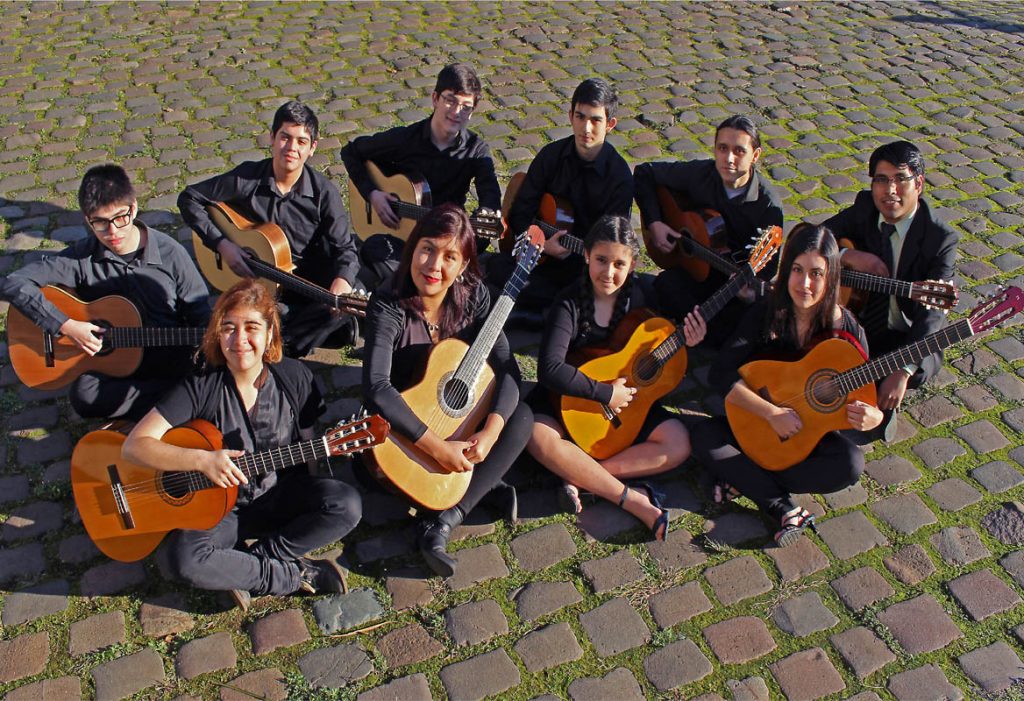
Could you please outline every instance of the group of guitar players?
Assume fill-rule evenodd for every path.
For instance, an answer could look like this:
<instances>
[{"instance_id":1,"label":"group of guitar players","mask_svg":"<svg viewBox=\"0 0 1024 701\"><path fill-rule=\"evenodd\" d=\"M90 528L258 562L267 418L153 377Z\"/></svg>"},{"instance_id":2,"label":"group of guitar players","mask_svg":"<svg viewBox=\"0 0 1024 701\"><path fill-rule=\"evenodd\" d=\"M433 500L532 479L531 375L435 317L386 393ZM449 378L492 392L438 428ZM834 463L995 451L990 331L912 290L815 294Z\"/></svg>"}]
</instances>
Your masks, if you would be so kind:
<instances>
[{"instance_id":1,"label":"group of guitar players","mask_svg":"<svg viewBox=\"0 0 1024 701\"><path fill-rule=\"evenodd\" d=\"M766 471L745 454L725 418L708 418L689 430L676 414L655 403L633 444L602 460L592 457L567 435L556 400L564 395L589 399L618 415L639 391L624 378L599 382L579 371L572 359L607 342L629 312L647 307L677 324L687 347L702 343L717 349L709 376L712 388L789 439L803 429L796 411L772 403L746 385L737 371L748 359L765 354L797 357L823 338L847 338L866 357L921 339L944 325L943 313L895 296L871 295L858 316L839 304L841 267L907 281L952 279L958 234L934 218L924 199L924 161L917 147L903 140L882 145L869 156L869 188L823 225L798 224L789 235L776 263L771 261L707 324L700 307L729 277L713 267L702 281L680 267L642 276L635 271L643 243L628 219L634 199L639 207L651 256L685 253L684 235L664 221L662 191L671 191L695 211L712 210L721 217L725 236L714 245L722 258L741 265L762 231L783 224L782 201L757 165L763 153L758 129L747 116L730 116L715 129L710 160L644 163L632 170L607 137L617 124L618 95L604 79L587 79L576 88L567 111L573 134L544 146L532 161L512 206L504 213L509 232L522 233L538 218L542 198L553 197L572 212L571 230L557 228L543 243L543 262L530 273L509 322L542 328L536 390L521 396L519 369L502 332L488 356L495 376L489 411L472 434L459 440L435 433L425 421L432 407L410 406L401 393L418 381L432 348L445 339L475 340L508 276L521 274L513 251L489 252L464 209L471 185L481 208L473 216L499 214L501 194L488 144L468 127L481 98L481 82L470 66L455 63L441 70L431 97L433 110L423 121L351 140L340 152L352 183L366 204L381 233L357 245L340 193L330 180L307 164L318 145L318 121L310 107L292 100L278 109L271 124L271 156L187 187L177 200L183 218L212 252L243 280L208 305L206 284L184 246L142 222L130 177L116 164L90 168L77 195L89 235L8 275L0 284L0 295L47 333L67 337L90 356L102 350L104 328L59 312L41 293L43 285L67 286L85 301L117 293L137 305L147 326L206 326L199 354L192 349L148 349L138 373L124 379L86 372L70 387L70 404L81 418L121 418L136 422L123 445L124 459L162 471L200 471L216 487L240 487L236 507L212 529L174 531L163 545L171 571L196 587L231 592L243 608L252 596L343 591L344 573L336 562L306 555L344 537L361 519L360 491L322 470L292 468L249 480L232 458L311 437L325 404L309 369L299 359L318 346L348 346L362 336L364 404L445 471L472 473L466 494L450 509L424 513L417 530L418 546L432 572L450 577L457 563L446 550L452 531L485 498L514 519L517 495L503 478L524 450L563 480L558 502L578 514L589 496L611 501L639 519L658 541L667 538L670 524L660 493L643 479L676 468L693 454L713 474L715 502L747 496L772 520L778 545L792 545L814 517L794 502L791 493L828 493L856 483L863 468L862 451L844 433L829 431L806 459L783 471ZM273 222L286 233L296 275L339 295L361 289L373 292L364 320L286 292L276 300L246 265L250 255L211 221L209 205L226 202L255 222ZM935 375L943 360L938 352L879 381L877 406L854 400L844 407L850 429L889 439L904 393ZM405 241L389 234L399 223L394 194L378 189L367 168L367 162L390 172L417 172L428 182L432 206ZM160 440L172 427L197 418L207 419L223 434L223 450L181 448ZM566 236L582 239L582 255L563 245Z\"/></svg>"}]
</instances>

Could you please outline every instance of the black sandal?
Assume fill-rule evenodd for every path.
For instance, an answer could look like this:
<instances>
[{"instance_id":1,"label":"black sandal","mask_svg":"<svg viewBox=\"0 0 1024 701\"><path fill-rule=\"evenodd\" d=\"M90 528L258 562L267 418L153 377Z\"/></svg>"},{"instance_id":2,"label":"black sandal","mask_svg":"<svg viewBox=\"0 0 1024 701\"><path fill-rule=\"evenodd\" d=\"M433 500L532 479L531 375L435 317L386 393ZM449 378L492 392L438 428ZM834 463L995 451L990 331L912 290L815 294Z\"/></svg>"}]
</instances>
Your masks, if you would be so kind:
<instances>
[{"instance_id":1,"label":"black sandal","mask_svg":"<svg viewBox=\"0 0 1024 701\"><path fill-rule=\"evenodd\" d=\"M565 482L560 488L557 494L559 505L563 512L570 514L577 515L581 513L583 508L580 491L575 485Z\"/></svg>"},{"instance_id":2,"label":"black sandal","mask_svg":"<svg viewBox=\"0 0 1024 701\"><path fill-rule=\"evenodd\" d=\"M787 547L794 544L799 538L802 532L808 528L814 528L815 522L815 516L802 507L797 510L782 516L781 523L781 529L775 533L774 539L779 547Z\"/></svg>"},{"instance_id":3,"label":"black sandal","mask_svg":"<svg viewBox=\"0 0 1024 701\"><path fill-rule=\"evenodd\" d=\"M664 542L667 538L669 524L669 511L662 506L662 500L664 495L655 490L652 485L646 482L635 482L631 487L636 490L644 490L647 494L650 503L661 512L650 529L656 541ZM618 502L618 507L623 508L628 496L631 486L626 484Z\"/></svg>"},{"instance_id":4,"label":"black sandal","mask_svg":"<svg viewBox=\"0 0 1024 701\"><path fill-rule=\"evenodd\" d=\"M717 481L713 487L712 495L714 504L725 504L734 501L743 495L738 490L729 483L722 481Z\"/></svg>"}]
</instances>

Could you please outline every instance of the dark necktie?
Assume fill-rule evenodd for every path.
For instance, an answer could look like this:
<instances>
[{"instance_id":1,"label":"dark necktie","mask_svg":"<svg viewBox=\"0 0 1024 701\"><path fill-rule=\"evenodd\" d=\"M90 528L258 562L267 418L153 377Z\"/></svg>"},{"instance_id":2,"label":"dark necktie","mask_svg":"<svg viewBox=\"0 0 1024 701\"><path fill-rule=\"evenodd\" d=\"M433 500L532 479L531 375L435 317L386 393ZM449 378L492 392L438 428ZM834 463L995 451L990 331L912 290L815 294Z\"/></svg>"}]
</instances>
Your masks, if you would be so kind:
<instances>
[{"instance_id":1,"label":"dark necktie","mask_svg":"<svg viewBox=\"0 0 1024 701\"><path fill-rule=\"evenodd\" d=\"M883 259L890 271L890 277L895 278L896 273L894 261L894 254L892 246L892 236L896 231L896 226L883 221L879 226L879 228L882 238L882 247Z\"/></svg>"},{"instance_id":2,"label":"dark necktie","mask_svg":"<svg viewBox=\"0 0 1024 701\"><path fill-rule=\"evenodd\" d=\"M876 293L872 295L861 315L865 331L871 336L884 332L888 327L890 299L888 295ZM890 271L890 277L895 277L894 255L891 238L896 229L895 225L883 221L879 226L881 242L880 256Z\"/></svg>"}]
</instances>

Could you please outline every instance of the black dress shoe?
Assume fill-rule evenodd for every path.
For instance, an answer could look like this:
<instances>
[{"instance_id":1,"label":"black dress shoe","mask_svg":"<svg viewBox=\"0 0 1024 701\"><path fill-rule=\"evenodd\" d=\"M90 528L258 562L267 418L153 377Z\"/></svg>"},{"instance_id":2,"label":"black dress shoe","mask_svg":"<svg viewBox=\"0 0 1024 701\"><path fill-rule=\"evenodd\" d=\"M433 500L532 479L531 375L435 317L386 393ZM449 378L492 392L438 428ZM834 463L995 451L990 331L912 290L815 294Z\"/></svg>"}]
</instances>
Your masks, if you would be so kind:
<instances>
[{"instance_id":1,"label":"black dress shoe","mask_svg":"<svg viewBox=\"0 0 1024 701\"><path fill-rule=\"evenodd\" d=\"M518 505L517 492L514 486L510 485L503 481L499 481L495 487L483 497L482 503L493 509L504 518L512 523L518 522Z\"/></svg>"},{"instance_id":2,"label":"black dress shoe","mask_svg":"<svg viewBox=\"0 0 1024 701\"><path fill-rule=\"evenodd\" d=\"M420 534L418 538L418 544L421 554L431 570L438 575L446 578L452 576L455 571L456 561L446 551L451 535L452 529L462 523L464 515L459 507L455 506L439 514L434 518L426 519L420 522Z\"/></svg>"}]
</instances>

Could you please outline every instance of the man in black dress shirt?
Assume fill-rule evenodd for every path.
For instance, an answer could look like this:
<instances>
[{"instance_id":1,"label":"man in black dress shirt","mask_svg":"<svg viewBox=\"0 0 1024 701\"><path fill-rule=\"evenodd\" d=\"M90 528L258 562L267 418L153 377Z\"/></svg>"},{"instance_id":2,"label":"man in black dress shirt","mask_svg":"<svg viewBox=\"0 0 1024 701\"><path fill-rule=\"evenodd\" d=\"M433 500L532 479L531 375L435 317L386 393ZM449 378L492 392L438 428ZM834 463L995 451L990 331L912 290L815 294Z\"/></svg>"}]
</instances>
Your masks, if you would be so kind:
<instances>
[{"instance_id":1,"label":"man in black dress shirt","mask_svg":"<svg viewBox=\"0 0 1024 701\"><path fill-rule=\"evenodd\" d=\"M380 221L389 228L397 228L401 222L389 204L396 196L378 189L367 172L366 161L372 161L386 173L414 172L424 177L429 186L432 206L449 203L465 208L470 186L475 185L480 210L499 211L501 194L488 144L467 127L482 95L481 82L471 67L465 64L450 64L441 70L431 96L433 110L430 116L411 125L395 127L376 134L359 137L349 142L341 151L341 156L351 181L374 210ZM386 263L377 273L395 269L401 256L401 240L394 237L379 239L374 236L367 240L361 252L365 266L377 269L379 263ZM478 249L486 248L487 240L478 238ZM368 271L365 276L371 287L377 287Z\"/></svg>"},{"instance_id":2,"label":"man in black dress shirt","mask_svg":"<svg viewBox=\"0 0 1024 701\"><path fill-rule=\"evenodd\" d=\"M573 130L573 135L546 145L533 160L513 205L507 214L510 231L517 234L525 231L537 216L542 198L546 193L566 200L573 210L572 235L583 240L594 222L604 215L621 215L629 218L633 195L633 178L629 166L605 137L616 125L617 92L606 81L597 78L584 80L574 91L568 116ZM531 274L529 282L518 298L517 308L542 309L549 304L559 290L572 283L583 272L583 257L569 252L558 240L569 231L561 230L547 240L543 249L549 259ZM495 286L503 285L514 265L509 255L493 257L488 266L488 281ZM531 321L529 315L520 317L524 321Z\"/></svg>"},{"instance_id":3,"label":"man in black dress shirt","mask_svg":"<svg viewBox=\"0 0 1024 701\"><path fill-rule=\"evenodd\" d=\"M205 326L210 316L206 286L187 251L171 237L137 220L139 211L135 190L126 172L120 166L109 164L89 168L82 181L78 194L79 205L90 235L71 244L57 255L48 255L0 279L0 299L6 300L46 332L66 336L91 357L102 349L104 328L88 321L71 319L43 296L40 287L52 284L73 289L76 296L88 303L109 295L122 295L137 307L145 327ZM76 379L69 389L69 402L82 418L125 418L138 421L180 376L192 370L191 349L179 347L146 349L140 368L130 377L118 378L87 372Z\"/></svg>"},{"instance_id":4,"label":"man in black dress shirt","mask_svg":"<svg viewBox=\"0 0 1024 701\"><path fill-rule=\"evenodd\" d=\"M358 255L338 188L325 177L307 164L317 147L318 121L313 111L301 102L289 101L276 111L271 128L271 158L256 162L245 162L228 172L187 187L178 198L178 206L186 223L194 229L207 247L217 252L225 263L238 275L251 276L245 253L215 227L206 209L211 203L226 202L252 221L276 223L286 235L296 267L293 273L336 294L352 292L359 270ZM285 349L290 356L302 357L332 336L342 344L354 341L356 330L354 319L296 294L287 292L282 296Z\"/></svg>"},{"instance_id":5,"label":"man in black dress shirt","mask_svg":"<svg viewBox=\"0 0 1024 701\"><path fill-rule=\"evenodd\" d=\"M912 282L926 280L949 280L953 277L959 234L935 218L923 196L925 162L918 148L908 141L896 141L876 148L869 160L870 191L860 191L852 205L823 223L840 239L849 239L854 248L842 251L842 266L860 271ZM908 299L872 295L861 313L872 357L919 340L943 327L946 314ZM914 389L936 374L942 365L942 351L928 356L919 364L909 364L883 380L878 386L878 406L886 412L886 438L891 439L895 425L891 418L899 407L908 388Z\"/></svg>"},{"instance_id":6,"label":"man in black dress shirt","mask_svg":"<svg viewBox=\"0 0 1024 701\"><path fill-rule=\"evenodd\" d=\"M696 209L710 209L720 213L725 229L725 246L740 260L746 260L746 247L758 239L758 229L783 225L782 200L755 167L762 154L759 134L756 125L747 116L733 115L716 127L713 150L715 158L678 162L655 162L638 165L634 173L637 204L649 233L649 244L663 253L670 252L681 234L662 221L663 213L657 197L656 186L663 186L675 191L690 206ZM673 269L660 273L655 285L660 297L674 317L681 318L726 282L726 276L713 270L704 282L696 282L685 270ZM709 327L711 342L716 344L723 340L723 333L733 328L745 305L734 300ZM766 281L774 276L778 260L774 259L758 274Z\"/></svg>"}]
</instances>

